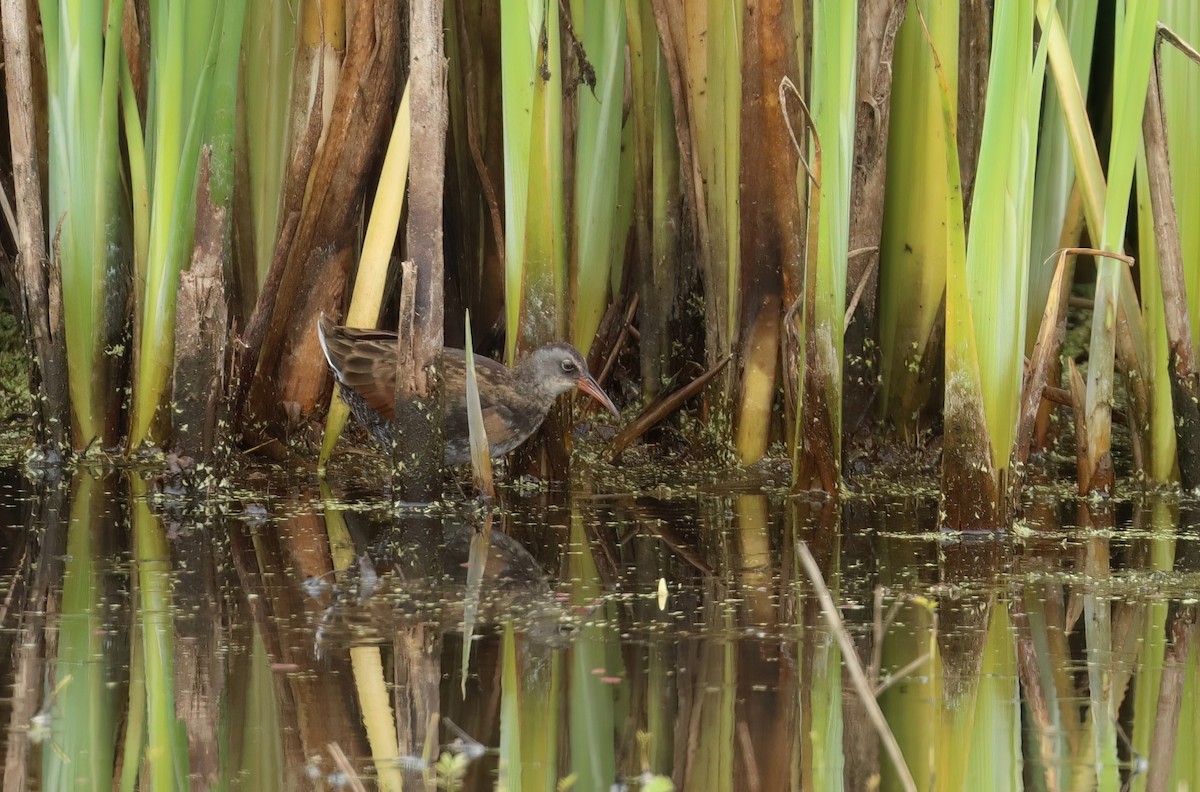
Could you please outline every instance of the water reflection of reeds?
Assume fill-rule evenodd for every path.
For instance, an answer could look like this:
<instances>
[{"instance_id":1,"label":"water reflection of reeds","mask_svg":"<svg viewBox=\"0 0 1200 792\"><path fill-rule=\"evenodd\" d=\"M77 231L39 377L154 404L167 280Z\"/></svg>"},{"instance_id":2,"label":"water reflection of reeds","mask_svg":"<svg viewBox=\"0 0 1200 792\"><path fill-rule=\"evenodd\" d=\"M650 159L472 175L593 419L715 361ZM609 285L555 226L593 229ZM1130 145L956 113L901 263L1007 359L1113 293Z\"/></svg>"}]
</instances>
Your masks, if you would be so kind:
<instances>
[{"instance_id":1,"label":"water reflection of reeds","mask_svg":"<svg viewBox=\"0 0 1200 792\"><path fill-rule=\"evenodd\" d=\"M733 790L905 788L868 701L860 695L837 631L851 648L917 789L1176 790L1195 783L1198 685L1196 602L1188 586L1200 569L1191 512L1170 499L1105 509L1031 500L1020 537L938 533L931 504L913 498L811 502L752 493L696 494L690 500L502 491L496 509L399 510L369 499L253 496L221 507L135 475L82 470L66 485L9 484L3 501L4 677L15 693L8 703L5 788L378 789L607 789L617 780L645 789ZM823 590L840 606L840 627L833 628L818 598ZM801 542L817 565L819 584L799 558Z\"/></svg>"}]
</instances>

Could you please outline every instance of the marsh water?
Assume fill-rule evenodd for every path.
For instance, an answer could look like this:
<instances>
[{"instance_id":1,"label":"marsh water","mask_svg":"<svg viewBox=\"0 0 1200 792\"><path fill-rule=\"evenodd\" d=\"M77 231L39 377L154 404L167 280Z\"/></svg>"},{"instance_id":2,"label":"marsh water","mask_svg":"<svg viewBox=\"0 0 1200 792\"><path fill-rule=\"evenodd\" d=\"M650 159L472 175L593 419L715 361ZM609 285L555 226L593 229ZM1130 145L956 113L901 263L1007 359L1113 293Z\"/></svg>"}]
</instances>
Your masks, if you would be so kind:
<instances>
[{"instance_id":1,"label":"marsh water","mask_svg":"<svg viewBox=\"0 0 1200 792\"><path fill-rule=\"evenodd\" d=\"M305 467L242 471L234 480L185 481L170 475L97 467L65 472L24 464L0 472L0 535L6 790L149 789L329 790L334 789L685 790L904 789L904 779L880 734L885 721L918 789L1200 789L1200 642L1196 614L1200 575L1200 503L1174 494L1128 493L1106 502L1082 502L1054 488L1033 488L1016 527L1003 533L939 533L935 492L880 486L830 502L787 495L786 474L771 470L707 472L676 467L631 481L626 470L584 471L567 487L516 479L488 506L463 495L433 506L400 503L359 481L322 483ZM822 583L805 572L804 551L814 558ZM823 610L818 593L826 588L839 608ZM852 646L863 674L853 671L842 646Z\"/></svg>"}]
</instances>

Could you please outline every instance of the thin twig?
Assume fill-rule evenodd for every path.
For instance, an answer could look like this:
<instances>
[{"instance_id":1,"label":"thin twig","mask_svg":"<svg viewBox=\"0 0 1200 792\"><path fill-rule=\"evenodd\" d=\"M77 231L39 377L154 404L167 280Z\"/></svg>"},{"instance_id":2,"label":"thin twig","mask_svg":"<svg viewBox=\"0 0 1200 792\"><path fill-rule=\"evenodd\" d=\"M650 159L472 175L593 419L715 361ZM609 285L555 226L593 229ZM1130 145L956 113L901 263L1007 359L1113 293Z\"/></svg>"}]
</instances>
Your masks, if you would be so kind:
<instances>
[{"instance_id":1,"label":"thin twig","mask_svg":"<svg viewBox=\"0 0 1200 792\"><path fill-rule=\"evenodd\" d=\"M1048 385L1042 389L1042 396L1045 400L1058 405L1069 407L1073 407L1072 397L1070 391L1066 389ZM1112 419L1114 423L1122 425L1128 425L1128 418L1124 411L1114 408L1112 409Z\"/></svg>"},{"instance_id":2,"label":"thin twig","mask_svg":"<svg viewBox=\"0 0 1200 792\"><path fill-rule=\"evenodd\" d=\"M1056 261L1061 257L1068 255L1088 255L1099 258L1110 258L1124 263L1131 268L1135 265L1135 258L1126 254L1094 248L1082 247L1065 247L1052 252L1043 262L1043 266L1049 265L1052 261Z\"/></svg>"},{"instance_id":3,"label":"thin twig","mask_svg":"<svg viewBox=\"0 0 1200 792\"><path fill-rule=\"evenodd\" d=\"M917 787L898 744L881 710L862 667L852 640L846 630L819 568L806 543L802 541L797 546L799 557L818 597L823 615L841 650L844 663L856 691L896 770L902 785L909 792L916 792Z\"/></svg>"},{"instance_id":4,"label":"thin twig","mask_svg":"<svg viewBox=\"0 0 1200 792\"><path fill-rule=\"evenodd\" d=\"M868 678L873 684L877 684L880 677L882 665L882 644L884 637L884 626L881 617L883 597L883 587L876 584L873 594L873 627L872 658L868 670Z\"/></svg>"},{"instance_id":5,"label":"thin twig","mask_svg":"<svg viewBox=\"0 0 1200 792\"><path fill-rule=\"evenodd\" d=\"M7 617L15 595L18 590L18 586L23 583L23 574L26 567L29 551L27 546L20 559L14 568L15 570L11 581L0 606L0 628L3 628L7 621Z\"/></svg>"},{"instance_id":6,"label":"thin twig","mask_svg":"<svg viewBox=\"0 0 1200 792\"><path fill-rule=\"evenodd\" d=\"M803 98L793 82L785 75L778 86L781 110L798 158L804 166L806 174L811 183L809 200L807 206L807 227L804 257L805 266L804 285L786 312L784 319L788 343L785 349L787 371L784 379L786 400L798 409L803 396L792 392L792 383L798 381L799 359L813 353L814 346L807 351L801 348L799 335L794 316L803 305L809 313L808 305L815 295L815 263L818 257L822 167L821 142L815 123ZM812 163L806 160L787 113L786 95L789 90L799 102L812 142ZM804 315L805 329L812 320L811 316Z\"/></svg>"},{"instance_id":7,"label":"thin twig","mask_svg":"<svg viewBox=\"0 0 1200 792\"><path fill-rule=\"evenodd\" d=\"M2 209L6 223L14 240L20 241L19 227L7 191L2 184L0 186L0 209Z\"/></svg>"},{"instance_id":8,"label":"thin twig","mask_svg":"<svg viewBox=\"0 0 1200 792\"><path fill-rule=\"evenodd\" d=\"M1095 306L1095 302L1094 299L1082 296L1073 295L1068 298L1068 306L1072 308L1087 310L1094 310Z\"/></svg>"},{"instance_id":9,"label":"thin twig","mask_svg":"<svg viewBox=\"0 0 1200 792\"><path fill-rule=\"evenodd\" d=\"M340 745L334 741L327 744L327 748L336 765L345 776L349 787L356 792L366 792L365 788Z\"/></svg>"},{"instance_id":10,"label":"thin twig","mask_svg":"<svg viewBox=\"0 0 1200 792\"><path fill-rule=\"evenodd\" d=\"M927 653L921 655L893 673L889 674L887 678L879 682L874 688L874 695L877 697L881 696L884 692L896 683L903 680L910 674L925 663L930 659L930 655Z\"/></svg>"},{"instance_id":11,"label":"thin twig","mask_svg":"<svg viewBox=\"0 0 1200 792\"><path fill-rule=\"evenodd\" d=\"M429 788L436 788L436 772L435 765L438 759L439 743L439 726L440 716L437 710L429 713L426 728L426 738L423 750L423 779ZM490 532L491 515L489 511L486 530ZM463 687L465 697L465 679Z\"/></svg>"},{"instance_id":12,"label":"thin twig","mask_svg":"<svg viewBox=\"0 0 1200 792\"><path fill-rule=\"evenodd\" d=\"M1173 45L1177 50L1200 66L1200 53L1190 44L1177 35L1170 27L1159 22L1157 26L1156 34L1158 39L1165 41Z\"/></svg>"},{"instance_id":13,"label":"thin twig","mask_svg":"<svg viewBox=\"0 0 1200 792\"><path fill-rule=\"evenodd\" d=\"M854 292L851 300L845 312L843 329L849 326L866 286L877 267L879 259L875 258L876 267L868 266L864 271ZM861 255L878 253L880 247L876 245L856 249L850 252L847 257L847 262Z\"/></svg>"},{"instance_id":14,"label":"thin twig","mask_svg":"<svg viewBox=\"0 0 1200 792\"><path fill-rule=\"evenodd\" d=\"M791 79L785 75L781 80L778 88L780 105L783 110L784 121L796 151L799 160L804 166L806 174L816 189L820 189L819 179L803 156L803 151L799 143L793 128L790 117L787 112L787 94L789 90L796 98L800 106L807 126L813 137L814 149L814 159L820 160L821 147L818 133L808 107L799 91Z\"/></svg>"},{"instance_id":15,"label":"thin twig","mask_svg":"<svg viewBox=\"0 0 1200 792\"><path fill-rule=\"evenodd\" d=\"M882 666L882 650L885 634L894 621L906 599L897 597L890 606L886 617L880 619L879 615L882 609L883 593L883 587L877 586L875 590L875 620L873 634L874 638L873 655L869 671L869 678L874 684L878 684L880 678Z\"/></svg>"},{"instance_id":16,"label":"thin twig","mask_svg":"<svg viewBox=\"0 0 1200 792\"><path fill-rule=\"evenodd\" d=\"M622 328L598 377L598 381L602 386L606 382L617 357L623 349L631 330L631 325L639 304L639 294L635 292L626 311Z\"/></svg>"},{"instance_id":17,"label":"thin twig","mask_svg":"<svg viewBox=\"0 0 1200 792\"><path fill-rule=\"evenodd\" d=\"M736 728L738 741L743 755L743 764L745 772L746 786L748 790L761 790L761 780L754 752L754 742L744 717L738 719Z\"/></svg>"},{"instance_id":18,"label":"thin twig","mask_svg":"<svg viewBox=\"0 0 1200 792\"><path fill-rule=\"evenodd\" d=\"M794 390L804 385L799 382L800 360L803 354L800 343L800 336L795 323L795 314L804 303L810 289L808 263L815 260L819 233L819 219L816 214L820 203L820 138L803 97L789 77L785 75L779 83L778 90L781 112L798 159L804 166L805 172L812 184L813 197L806 202L807 230L800 274L803 288L787 290L789 278L785 273L785 289L790 297L792 291L798 292L785 313L784 322L787 343L784 347L784 363L786 370L783 377L786 409L790 420L798 411L802 396ZM787 94L789 90L799 101L806 124L812 135L814 166L810 166L795 133L787 107Z\"/></svg>"},{"instance_id":19,"label":"thin twig","mask_svg":"<svg viewBox=\"0 0 1200 792\"><path fill-rule=\"evenodd\" d=\"M714 366L689 383L661 399L647 408L613 439L609 452L610 460L616 459L628 446L659 422L679 408L686 401L704 388L734 357L731 353L722 359Z\"/></svg>"},{"instance_id":20,"label":"thin twig","mask_svg":"<svg viewBox=\"0 0 1200 792\"><path fill-rule=\"evenodd\" d=\"M623 350L628 339L632 335L636 338L636 331L631 325L639 304L639 294L635 292L625 310L623 322L617 337L609 351L599 373L596 377L597 383L604 387L619 355ZM599 410L599 403L594 400L588 400L579 407L579 414L581 418L591 415ZM603 332L606 337L611 334L611 326ZM610 314L606 312L605 319L601 324L602 329ZM609 311L615 310L617 306L614 302Z\"/></svg>"}]
</instances>

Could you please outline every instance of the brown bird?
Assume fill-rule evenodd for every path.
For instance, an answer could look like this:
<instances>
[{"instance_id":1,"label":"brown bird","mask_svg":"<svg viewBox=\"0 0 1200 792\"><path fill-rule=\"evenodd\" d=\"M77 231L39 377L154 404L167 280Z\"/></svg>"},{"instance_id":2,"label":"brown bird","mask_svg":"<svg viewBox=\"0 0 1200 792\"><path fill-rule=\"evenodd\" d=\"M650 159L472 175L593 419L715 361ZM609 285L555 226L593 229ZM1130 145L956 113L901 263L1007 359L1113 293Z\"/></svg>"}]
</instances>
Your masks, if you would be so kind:
<instances>
[{"instance_id":1,"label":"brown bird","mask_svg":"<svg viewBox=\"0 0 1200 792\"><path fill-rule=\"evenodd\" d=\"M570 344L559 342L540 347L511 369L498 362L475 354L474 359L484 424L492 457L504 456L526 441L539 428L558 395L579 388L619 418L619 411L590 374L583 356ZM323 314L318 321L319 340L329 365L341 387L342 395L353 413L382 445L390 448L395 402L397 334L393 332L336 326ZM453 466L470 460L469 435L466 405L465 351L446 347L443 356L442 380L447 400L445 432L445 461Z\"/></svg>"}]
</instances>

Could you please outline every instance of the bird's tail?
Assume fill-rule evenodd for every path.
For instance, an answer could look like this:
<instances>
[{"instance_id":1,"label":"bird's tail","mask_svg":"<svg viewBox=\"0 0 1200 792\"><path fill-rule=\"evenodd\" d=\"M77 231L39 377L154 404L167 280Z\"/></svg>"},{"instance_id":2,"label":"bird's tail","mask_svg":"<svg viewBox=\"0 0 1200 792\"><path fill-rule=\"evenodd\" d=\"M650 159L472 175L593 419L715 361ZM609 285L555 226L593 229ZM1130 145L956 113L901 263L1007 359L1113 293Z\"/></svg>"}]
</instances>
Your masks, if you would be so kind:
<instances>
[{"instance_id":1,"label":"bird's tail","mask_svg":"<svg viewBox=\"0 0 1200 792\"><path fill-rule=\"evenodd\" d=\"M327 362L336 379L344 384L344 376L340 365L331 352L329 338L335 333L337 328L322 311L317 322L318 337L321 348Z\"/></svg>"}]
</instances>

